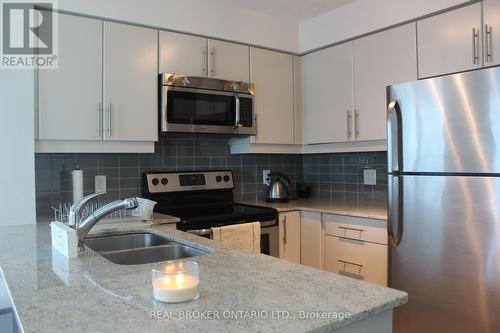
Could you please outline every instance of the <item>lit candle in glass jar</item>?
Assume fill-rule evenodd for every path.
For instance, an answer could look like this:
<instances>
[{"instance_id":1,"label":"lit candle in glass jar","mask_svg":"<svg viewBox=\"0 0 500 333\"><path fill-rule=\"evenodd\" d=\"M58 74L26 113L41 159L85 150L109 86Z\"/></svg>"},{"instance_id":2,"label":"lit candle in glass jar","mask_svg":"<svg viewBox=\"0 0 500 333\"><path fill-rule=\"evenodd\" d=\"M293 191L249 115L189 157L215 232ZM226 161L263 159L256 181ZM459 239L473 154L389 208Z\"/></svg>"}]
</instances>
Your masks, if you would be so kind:
<instances>
[{"instance_id":1,"label":"lit candle in glass jar","mask_svg":"<svg viewBox=\"0 0 500 333\"><path fill-rule=\"evenodd\" d=\"M152 274L153 294L155 299L162 302L175 303L183 302L193 300L199 298L199 270L198 263L191 261L173 261L166 263L164 267L160 270L153 270Z\"/></svg>"}]
</instances>

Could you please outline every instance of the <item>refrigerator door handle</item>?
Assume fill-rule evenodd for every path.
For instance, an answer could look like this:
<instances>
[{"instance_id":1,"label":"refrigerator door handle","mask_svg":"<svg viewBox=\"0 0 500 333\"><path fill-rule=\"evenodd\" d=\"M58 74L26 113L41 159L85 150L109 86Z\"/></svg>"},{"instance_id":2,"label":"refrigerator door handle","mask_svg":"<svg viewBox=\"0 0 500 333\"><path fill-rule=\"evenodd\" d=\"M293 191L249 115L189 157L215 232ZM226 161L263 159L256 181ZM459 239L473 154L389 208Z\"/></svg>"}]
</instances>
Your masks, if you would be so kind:
<instances>
[{"instance_id":1,"label":"refrigerator door handle","mask_svg":"<svg viewBox=\"0 0 500 333\"><path fill-rule=\"evenodd\" d=\"M402 133L402 117L401 112L400 105L397 99L393 98L388 106L387 113L387 144L388 172L391 174L396 174L403 170Z\"/></svg>"},{"instance_id":2,"label":"refrigerator door handle","mask_svg":"<svg viewBox=\"0 0 500 333\"><path fill-rule=\"evenodd\" d=\"M396 248L398 247L402 240L403 232L403 187L403 177L394 176L389 178L388 193L389 197L388 204L388 240L391 247ZM396 234L394 234L394 230L393 225L397 226Z\"/></svg>"}]
</instances>

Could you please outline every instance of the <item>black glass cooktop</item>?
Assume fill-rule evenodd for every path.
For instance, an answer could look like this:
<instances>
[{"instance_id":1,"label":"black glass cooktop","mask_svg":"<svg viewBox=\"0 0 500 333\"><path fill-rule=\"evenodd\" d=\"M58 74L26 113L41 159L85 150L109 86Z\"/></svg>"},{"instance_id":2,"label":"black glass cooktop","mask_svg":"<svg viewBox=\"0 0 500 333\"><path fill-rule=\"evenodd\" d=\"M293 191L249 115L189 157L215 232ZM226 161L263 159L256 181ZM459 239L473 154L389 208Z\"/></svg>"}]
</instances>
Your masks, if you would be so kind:
<instances>
[{"instance_id":1,"label":"black glass cooktop","mask_svg":"<svg viewBox=\"0 0 500 333\"><path fill-rule=\"evenodd\" d=\"M254 206L239 204L227 204L223 205L203 206L193 207L173 208L157 207L154 211L178 217L182 220L178 225L178 228L182 230L201 229L232 224L248 222L273 220L277 218L277 211L272 208Z\"/></svg>"}]
</instances>

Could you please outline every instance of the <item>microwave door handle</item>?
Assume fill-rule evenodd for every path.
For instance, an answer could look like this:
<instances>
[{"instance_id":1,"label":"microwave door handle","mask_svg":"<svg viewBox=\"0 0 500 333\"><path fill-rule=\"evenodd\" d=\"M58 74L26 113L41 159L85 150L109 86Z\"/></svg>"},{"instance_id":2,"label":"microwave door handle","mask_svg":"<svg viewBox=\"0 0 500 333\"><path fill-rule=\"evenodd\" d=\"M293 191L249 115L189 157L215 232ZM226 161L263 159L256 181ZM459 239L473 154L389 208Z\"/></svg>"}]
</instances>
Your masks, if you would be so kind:
<instances>
[{"instance_id":1,"label":"microwave door handle","mask_svg":"<svg viewBox=\"0 0 500 333\"><path fill-rule=\"evenodd\" d=\"M235 95L235 114L236 114L234 126L234 127L232 128L237 129L240 127L240 100L238 95Z\"/></svg>"}]
</instances>

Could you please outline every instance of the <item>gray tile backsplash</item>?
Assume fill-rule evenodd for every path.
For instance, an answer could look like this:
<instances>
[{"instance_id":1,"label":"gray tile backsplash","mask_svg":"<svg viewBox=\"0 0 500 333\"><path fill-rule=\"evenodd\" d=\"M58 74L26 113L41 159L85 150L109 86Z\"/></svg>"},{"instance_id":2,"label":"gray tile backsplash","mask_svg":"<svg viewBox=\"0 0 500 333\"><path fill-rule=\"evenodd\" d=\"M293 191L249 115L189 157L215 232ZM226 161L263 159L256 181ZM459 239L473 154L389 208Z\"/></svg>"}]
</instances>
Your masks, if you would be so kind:
<instances>
[{"instance_id":1,"label":"gray tile backsplash","mask_svg":"<svg viewBox=\"0 0 500 333\"><path fill-rule=\"evenodd\" d=\"M276 154L256 154L230 155L227 139L212 138L206 139L188 137L184 138L163 138L155 145L155 154L36 154L35 159L37 215L46 216L51 213L50 207L61 202L68 202L72 200L72 190L71 171L77 166L84 171L84 194L94 193L94 175L107 175L107 195L102 199L107 200L141 195L142 187L141 174L146 171L181 171L231 169L235 176L235 200L253 200L264 199L266 186L262 184L262 170L268 169L285 173L291 178L292 184L289 188L291 196L295 196L296 182L303 182L313 187L312 197L322 201L338 200L378 204L385 204L387 197L386 153L356 153L300 155ZM363 185L363 172L364 168L376 168L378 185L372 186Z\"/></svg>"}]
</instances>

